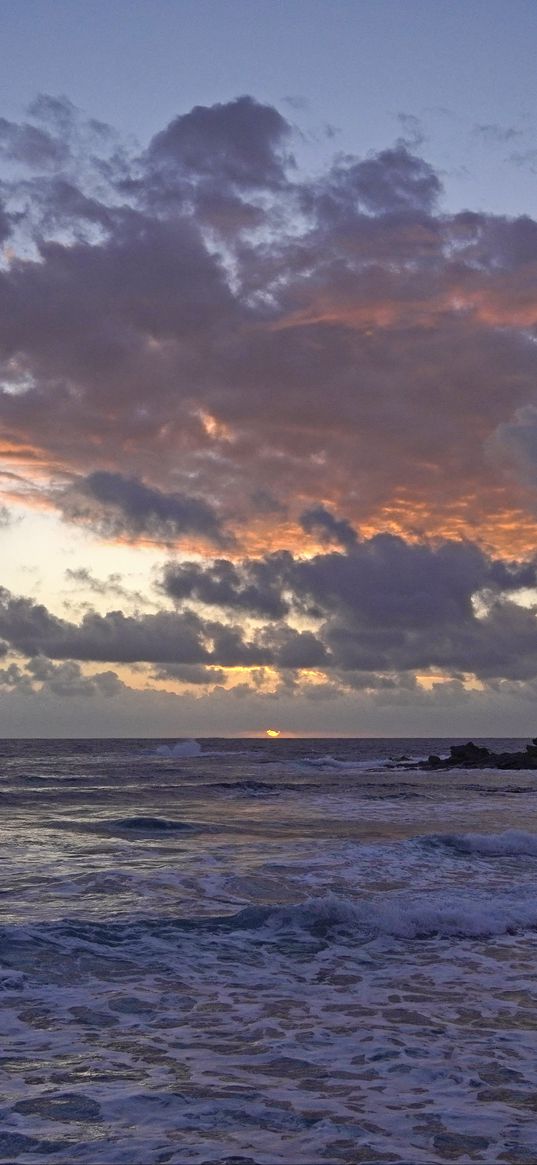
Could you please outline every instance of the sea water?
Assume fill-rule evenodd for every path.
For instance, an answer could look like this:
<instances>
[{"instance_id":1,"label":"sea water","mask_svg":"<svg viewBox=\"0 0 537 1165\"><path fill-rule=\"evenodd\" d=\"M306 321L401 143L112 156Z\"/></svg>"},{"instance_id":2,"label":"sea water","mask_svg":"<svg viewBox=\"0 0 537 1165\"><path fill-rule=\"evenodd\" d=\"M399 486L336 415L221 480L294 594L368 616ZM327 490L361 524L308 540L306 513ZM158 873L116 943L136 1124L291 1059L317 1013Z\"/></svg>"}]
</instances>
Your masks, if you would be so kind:
<instances>
[{"instance_id":1,"label":"sea water","mask_svg":"<svg viewBox=\"0 0 537 1165\"><path fill-rule=\"evenodd\" d=\"M460 770L437 773L391 767L392 759L445 751L443 741L281 740L268 741L0 741L2 929L0 947L0 1161L86 1163L90 1165L241 1162L262 1165L371 1162L426 1163L449 1161L534 1163L537 1159L537 773ZM516 748L520 741L501 741L495 747Z\"/></svg>"}]
</instances>

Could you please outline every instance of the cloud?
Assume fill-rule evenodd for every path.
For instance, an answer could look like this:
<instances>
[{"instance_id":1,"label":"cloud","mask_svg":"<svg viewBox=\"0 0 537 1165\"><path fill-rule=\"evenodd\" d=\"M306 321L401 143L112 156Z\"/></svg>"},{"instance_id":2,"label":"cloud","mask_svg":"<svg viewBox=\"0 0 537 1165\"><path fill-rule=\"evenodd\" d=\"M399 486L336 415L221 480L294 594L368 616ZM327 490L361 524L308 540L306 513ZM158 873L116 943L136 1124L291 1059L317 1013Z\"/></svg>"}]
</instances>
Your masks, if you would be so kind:
<instances>
[{"instance_id":1,"label":"cloud","mask_svg":"<svg viewBox=\"0 0 537 1165\"><path fill-rule=\"evenodd\" d=\"M401 112L396 116L402 131L402 135L400 140L401 144L407 148L414 150L422 146L426 139L422 123L419 118L412 114Z\"/></svg>"},{"instance_id":2,"label":"cloud","mask_svg":"<svg viewBox=\"0 0 537 1165\"><path fill-rule=\"evenodd\" d=\"M277 628L266 629L263 640L270 648L273 654L274 666L281 670L316 669L330 667L332 661L329 652L326 647L318 637L310 631L299 631L284 625Z\"/></svg>"},{"instance_id":3,"label":"cloud","mask_svg":"<svg viewBox=\"0 0 537 1165\"><path fill-rule=\"evenodd\" d=\"M209 606L276 619L284 617L288 612L289 606L282 594L281 580L276 567L276 560L243 562L238 564L220 558L213 561L209 570L199 563L191 562L167 564L163 572L161 583L163 591L171 598L179 602L189 598Z\"/></svg>"},{"instance_id":4,"label":"cloud","mask_svg":"<svg viewBox=\"0 0 537 1165\"><path fill-rule=\"evenodd\" d=\"M536 562L518 563L492 558L468 543L408 543L396 536L378 535L355 543L345 552L330 550L306 559L282 552L237 564L223 558L201 563L168 564L163 573L162 590L175 599L178 609L128 615L119 609L100 614L89 609L79 623L60 618L32 599L15 596L3 587L0 596L0 637L18 655L62 661L156 664L168 675L189 683L219 683L221 676L211 669L242 668L269 668L282 674L313 671L340 687L384 689L409 685L403 677L435 671L458 680L469 673L487 682L494 679L529 681L537 676L537 607L521 606L516 597L537 585ZM245 616L254 621L248 633L239 621Z\"/></svg>"},{"instance_id":5,"label":"cloud","mask_svg":"<svg viewBox=\"0 0 537 1165\"><path fill-rule=\"evenodd\" d=\"M9 494L35 506L56 504L66 521L106 538L188 547L215 560L169 563L161 581L164 610L150 617L90 613L80 626L12 598L0 633L18 649L59 659L127 660L194 668L237 666L326 669L332 675L381 675L425 666L528 675L533 666L533 616L500 596L534 569L510 564L533 556L537 531L534 470L537 352L535 343L537 223L532 217L444 211L440 176L425 156L415 122L401 120L407 139L362 157L338 154L325 172L309 177L292 164L293 129L279 111L250 97L182 112L143 149L122 143L109 128L83 119L68 100L41 96L21 123L3 120L0 135L6 163L0 233L11 241L0 276L0 430L6 459L31 462L32 489L12 478ZM483 617L473 611L472 595L489 593ZM128 598L112 580L103 585L121 606ZM99 583L79 576L78 582L97 595ZM305 561L303 549L322 551Z\"/></svg>"},{"instance_id":6,"label":"cloud","mask_svg":"<svg viewBox=\"0 0 537 1165\"><path fill-rule=\"evenodd\" d=\"M79 478L60 495L59 504L66 519L89 527L106 537L126 538L134 540L144 537L167 544L187 535L196 534L219 546L232 545L233 539L224 532L216 511L203 500L174 493L165 493L134 478L126 478L118 473L97 471L84 478Z\"/></svg>"},{"instance_id":7,"label":"cloud","mask_svg":"<svg viewBox=\"0 0 537 1165\"><path fill-rule=\"evenodd\" d=\"M45 130L28 123L18 124L0 117L0 155L10 161L23 163L29 167L50 168L56 169L64 163L68 155L67 147L61 141L54 137Z\"/></svg>"},{"instance_id":8,"label":"cloud","mask_svg":"<svg viewBox=\"0 0 537 1165\"><path fill-rule=\"evenodd\" d=\"M150 167L160 167L196 178L207 178L242 190L276 188L285 182L285 164L288 160L283 151L290 132L289 124L275 108L258 102L250 96L242 96L230 102L209 107L196 106L188 113L177 117L162 131L154 136L147 151L147 157Z\"/></svg>"},{"instance_id":9,"label":"cloud","mask_svg":"<svg viewBox=\"0 0 537 1165\"><path fill-rule=\"evenodd\" d=\"M188 610L182 612L160 611L154 614L125 615L121 610L109 611L104 616L90 610L78 625L51 614L45 606L25 597L14 596L5 588L0 588L0 636L16 651L25 656L44 656L50 659L133 663L138 662L192 664L213 664L224 667L247 666L261 666L272 662L273 653L261 644L247 641L238 627L212 620L203 621L195 612Z\"/></svg>"},{"instance_id":10,"label":"cloud","mask_svg":"<svg viewBox=\"0 0 537 1165\"><path fill-rule=\"evenodd\" d=\"M273 665L282 668L319 668L337 676L339 670L366 674L422 672L435 668L448 673L471 673L481 677L501 676L526 679L537 674L537 623L535 610L519 606L517 592L537 586L536 562L512 562L491 558L474 545L462 542L410 543L391 535L379 535L351 544L347 552L332 551L304 559L283 552L240 565L218 559L214 564L187 563L165 567L162 586L179 601L205 602L231 614L262 614L262 605L253 580L263 578L263 595L268 597L263 614L279 609L278 619L258 635L258 642L269 646ZM298 633L292 622L297 618L313 620L316 630Z\"/></svg>"},{"instance_id":11,"label":"cloud","mask_svg":"<svg viewBox=\"0 0 537 1165\"><path fill-rule=\"evenodd\" d=\"M306 533L317 534L323 542L339 544L343 548L349 549L357 543L357 534L351 524L345 519L338 519L323 506L318 506L305 511L300 517L299 521L302 528Z\"/></svg>"},{"instance_id":12,"label":"cloud","mask_svg":"<svg viewBox=\"0 0 537 1165\"><path fill-rule=\"evenodd\" d=\"M72 698L80 696L89 696L100 695L111 698L116 696L126 687L114 671L109 670L92 674L91 676L84 676L78 663L72 660L56 665L45 659L40 657L29 660L26 666L29 674L34 680L42 685L41 690L45 690L56 696Z\"/></svg>"},{"instance_id":13,"label":"cloud","mask_svg":"<svg viewBox=\"0 0 537 1165\"><path fill-rule=\"evenodd\" d=\"M6 211L1 201L0 202L0 244L5 242L8 238L12 229L12 218Z\"/></svg>"},{"instance_id":14,"label":"cloud","mask_svg":"<svg viewBox=\"0 0 537 1165\"><path fill-rule=\"evenodd\" d=\"M490 439L489 446L491 456L499 457L503 463L510 467L519 478L533 489L537 488L537 405L530 404L516 410L514 415L510 420L500 424Z\"/></svg>"},{"instance_id":15,"label":"cloud","mask_svg":"<svg viewBox=\"0 0 537 1165\"><path fill-rule=\"evenodd\" d=\"M107 698L114 698L124 691L126 686L113 671L109 670L85 676L77 662L71 660L57 665L41 657L28 660L24 667L12 662L7 668L0 669L0 688L27 696L33 696L37 693L51 697L74 699L81 697L85 698L99 696Z\"/></svg>"},{"instance_id":16,"label":"cloud","mask_svg":"<svg viewBox=\"0 0 537 1165\"><path fill-rule=\"evenodd\" d=\"M112 572L104 579L96 577L91 570L84 567L66 569L65 574L66 580L84 593L104 597L114 597L137 607L145 608L157 605L146 589L142 590L137 590L125 585L122 575L118 572Z\"/></svg>"},{"instance_id":17,"label":"cloud","mask_svg":"<svg viewBox=\"0 0 537 1165\"><path fill-rule=\"evenodd\" d=\"M523 136L523 131L512 126L503 126L496 123L482 123L475 126L473 131L474 135L480 137L485 143L495 145L505 145L519 137Z\"/></svg>"},{"instance_id":18,"label":"cloud","mask_svg":"<svg viewBox=\"0 0 537 1165\"><path fill-rule=\"evenodd\" d=\"M317 213L321 219L326 217L333 225L338 218L356 217L362 213L375 216L430 213L434 210L441 192L440 180L430 165L410 150L405 142L401 141L392 148L384 150L365 159L357 160L352 157L344 156L336 161L326 177L318 184L318 191L311 185L308 191L310 198L316 199Z\"/></svg>"},{"instance_id":19,"label":"cloud","mask_svg":"<svg viewBox=\"0 0 537 1165\"><path fill-rule=\"evenodd\" d=\"M68 568L65 573L68 580L81 585L86 589L98 595L115 594L124 598L127 593L121 581L121 575L117 573L110 574L107 579L103 580L96 578L88 568L81 567L76 569Z\"/></svg>"},{"instance_id":20,"label":"cloud","mask_svg":"<svg viewBox=\"0 0 537 1165\"><path fill-rule=\"evenodd\" d=\"M195 686L220 684L224 681L226 672L218 668L192 664L168 664L155 671L152 678L158 680L175 680L185 684Z\"/></svg>"}]
</instances>

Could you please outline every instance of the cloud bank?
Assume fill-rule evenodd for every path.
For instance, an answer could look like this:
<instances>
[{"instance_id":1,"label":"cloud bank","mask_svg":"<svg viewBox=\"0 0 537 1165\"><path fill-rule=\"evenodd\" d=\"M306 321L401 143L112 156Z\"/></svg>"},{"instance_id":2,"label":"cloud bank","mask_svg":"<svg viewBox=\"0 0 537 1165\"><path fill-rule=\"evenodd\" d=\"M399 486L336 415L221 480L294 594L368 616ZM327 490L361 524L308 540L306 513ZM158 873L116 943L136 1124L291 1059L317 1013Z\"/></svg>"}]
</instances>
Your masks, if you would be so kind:
<instances>
[{"instance_id":1,"label":"cloud bank","mask_svg":"<svg viewBox=\"0 0 537 1165\"><path fill-rule=\"evenodd\" d=\"M351 690L416 692L416 676L440 673L444 684L532 683L537 674L534 600L537 521L537 221L469 211L445 212L440 178L421 151L419 132L364 157L337 154L327 171L312 177L300 171L293 156L294 129L280 111L249 96L179 114L142 148L123 143L111 127L83 118L68 100L39 96L20 123L0 118L0 154L6 171L0 189L0 456L6 463L0 507L1 534L8 538L12 502L54 512L90 539L165 548L171 555L151 599L158 610L88 610L79 624L35 600L1 590L0 628L10 669L37 659L54 668L95 663L148 665L156 676L198 687L226 685L227 669L246 668L254 688L268 673L290 693L300 684L310 697ZM40 671L42 685L60 684L67 673ZM106 597L85 571L86 595ZM35 688L38 672L27 667L20 682ZM73 566L70 581L84 588L84 568ZM82 670L76 683L107 686Z\"/></svg>"}]
</instances>

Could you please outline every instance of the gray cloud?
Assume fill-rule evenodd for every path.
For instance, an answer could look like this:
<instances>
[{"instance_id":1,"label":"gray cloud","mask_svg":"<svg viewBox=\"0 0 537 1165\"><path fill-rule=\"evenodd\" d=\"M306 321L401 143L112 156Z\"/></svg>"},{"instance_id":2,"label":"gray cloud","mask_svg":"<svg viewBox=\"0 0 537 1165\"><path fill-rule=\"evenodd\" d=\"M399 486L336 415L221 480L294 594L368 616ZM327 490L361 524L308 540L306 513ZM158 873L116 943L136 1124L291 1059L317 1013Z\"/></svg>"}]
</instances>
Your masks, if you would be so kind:
<instances>
[{"instance_id":1,"label":"gray cloud","mask_svg":"<svg viewBox=\"0 0 537 1165\"><path fill-rule=\"evenodd\" d=\"M4 243L11 233L13 223L13 219L6 211L0 200L0 243Z\"/></svg>"},{"instance_id":2,"label":"gray cloud","mask_svg":"<svg viewBox=\"0 0 537 1165\"><path fill-rule=\"evenodd\" d=\"M533 489L537 486L537 405L531 404L516 410L513 417L500 425L490 439L489 448L491 456L499 457L505 465L511 468L519 478Z\"/></svg>"},{"instance_id":3,"label":"gray cloud","mask_svg":"<svg viewBox=\"0 0 537 1165\"><path fill-rule=\"evenodd\" d=\"M284 625L264 631L263 641L272 649L275 667L283 670L312 669L330 667L332 662L330 654L326 647L317 636L310 631L299 632L292 628Z\"/></svg>"},{"instance_id":4,"label":"gray cloud","mask_svg":"<svg viewBox=\"0 0 537 1165\"><path fill-rule=\"evenodd\" d=\"M424 144L426 137L422 123L416 115L400 112L396 117L402 131L400 142L405 147L413 150L418 148Z\"/></svg>"},{"instance_id":5,"label":"gray cloud","mask_svg":"<svg viewBox=\"0 0 537 1165\"><path fill-rule=\"evenodd\" d=\"M326 218L333 223L343 216L347 220L364 212L368 215L428 214L433 211L441 192L441 185L437 175L429 164L409 150L402 140L394 147L362 160L344 156L336 161L332 169L317 189L310 187L307 193L316 200L317 212L321 218Z\"/></svg>"},{"instance_id":6,"label":"gray cloud","mask_svg":"<svg viewBox=\"0 0 537 1165\"><path fill-rule=\"evenodd\" d=\"M210 620L204 621L192 611L177 612L161 611L154 614L126 616L121 610L111 611L104 616L89 611L78 625L51 614L45 606L27 598L14 596L5 588L0 588L0 634L13 649L25 656L45 656L50 659L89 661L200 664L213 664L221 666L256 666L272 663L273 653L261 644L246 641L241 630L233 625Z\"/></svg>"},{"instance_id":7,"label":"gray cloud","mask_svg":"<svg viewBox=\"0 0 537 1165\"><path fill-rule=\"evenodd\" d=\"M78 663L71 660L57 665L42 657L28 659L24 667L12 662L6 669L0 669L0 687L27 696L33 696L37 693L54 697L73 699L99 696L107 698L117 697L126 688L115 672L109 670L88 676L84 675Z\"/></svg>"},{"instance_id":8,"label":"gray cloud","mask_svg":"<svg viewBox=\"0 0 537 1165\"><path fill-rule=\"evenodd\" d=\"M280 667L291 691L299 669L323 669L335 682L408 697L404 681L418 669L444 669L455 677L471 670L490 682L528 682L535 673L535 615L509 599L518 588L535 586L535 524L537 377L535 274L537 223L533 218L442 211L440 177L418 152L419 126L401 120L408 139L364 158L338 155L326 173L308 179L292 165L292 129L278 111L249 97L177 116L143 151L126 148L106 126L84 121L67 100L40 97L22 124L0 121L0 150L9 163L1 189L0 238L12 237L0 279L0 422L6 459L25 456L48 482L26 498L56 504L66 519L109 537L175 544L184 538L220 555L212 562L170 562L161 578L161 593L177 607L150 615L89 612L80 624L57 618L37 603L2 593L1 638L22 654L56 660L146 661L192 683L227 666ZM77 571L71 581L126 603L120 580L101 581ZM326 553L300 558L304 532L326 543ZM357 529L402 531L408 536L359 539ZM248 638L238 624L247 617L258 629ZM23 478L12 477L9 494L25 489Z\"/></svg>"},{"instance_id":9,"label":"gray cloud","mask_svg":"<svg viewBox=\"0 0 537 1165\"><path fill-rule=\"evenodd\" d=\"M54 172L35 153L32 179L5 183L6 214L22 207L26 246L0 275L0 375L0 423L13 441L42 449L51 466L91 479L95 473L115 474L124 481L136 480L163 495L212 504L217 496L224 516L273 520L272 546L286 526L323 498L326 510L346 512L352 525L387 520L412 533L433 532L456 519L467 534L479 518L528 505L525 483L507 483L486 453L486 439L518 409L534 403L537 354L526 333L534 299L532 258L537 251L537 224L527 217L514 220L483 214L444 215L438 208L440 181L429 163L403 143L365 158L338 157L328 172L310 181L298 175L289 161L290 127L276 110L247 97L180 115L138 157L121 147L108 127L83 121L67 100L40 97L26 122L55 142L68 142L69 156ZM217 545L223 526L206 515L205 532ZM161 505L154 498L145 518L159 526ZM127 533L132 516L114 503L113 511ZM261 503L272 496L280 510Z\"/></svg>"},{"instance_id":10,"label":"gray cloud","mask_svg":"<svg viewBox=\"0 0 537 1165\"><path fill-rule=\"evenodd\" d=\"M218 668L192 664L168 664L155 671L152 678L159 680L178 680L183 683L195 686L221 684L225 677L225 672Z\"/></svg>"},{"instance_id":11,"label":"gray cloud","mask_svg":"<svg viewBox=\"0 0 537 1165\"><path fill-rule=\"evenodd\" d=\"M217 104L210 107L196 106L187 114L178 117L152 139L147 155L151 165L172 166L189 175L209 176L241 188L250 188L279 186L284 179L282 149L291 131L285 119L273 107L259 103L249 96L243 96L225 104Z\"/></svg>"},{"instance_id":12,"label":"gray cloud","mask_svg":"<svg viewBox=\"0 0 537 1165\"><path fill-rule=\"evenodd\" d=\"M277 609L278 598L288 611L316 620L317 631L298 634L287 622L283 612L259 640L269 646L274 665L284 668L318 667L331 672L391 673L444 668L447 672L474 673L483 677L502 676L526 678L537 674L537 623L534 610L522 608L511 597L523 588L536 587L536 562L518 563L489 558L477 547L466 543L410 544L392 535L379 535L351 546L346 554L333 551L302 560L284 552L238 566L222 560L204 566L190 563L165 568L163 588L180 600L209 602L228 612L260 612L261 604L251 580L262 576L272 609Z\"/></svg>"},{"instance_id":13,"label":"gray cloud","mask_svg":"<svg viewBox=\"0 0 537 1165\"><path fill-rule=\"evenodd\" d=\"M208 571L200 562L168 563L163 573L161 586L165 593L176 601L181 602L185 599L193 599L203 604L276 619L284 617L288 613L289 607L282 594L282 582L275 566L275 560L245 562L237 564L225 559L215 559Z\"/></svg>"},{"instance_id":14,"label":"gray cloud","mask_svg":"<svg viewBox=\"0 0 537 1165\"><path fill-rule=\"evenodd\" d=\"M337 544L344 548L349 549L357 543L357 534L352 525L345 519L339 519L323 506L318 506L305 511L299 518L300 525L305 532L317 535L324 542Z\"/></svg>"},{"instance_id":15,"label":"gray cloud","mask_svg":"<svg viewBox=\"0 0 537 1165\"><path fill-rule=\"evenodd\" d=\"M479 137L488 144L497 145L505 145L524 135L523 131L513 126L503 126L496 123L483 123L475 125L473 133Z\"/></svg>"},{"instance_id":16,"label":"gray cloud","mask_svg":"<svg viewBox=\"0 0 537 1165\"><path fill-rule=\"evenodd\" d=\"M81 567L79 568L68 568L65 572L66 580L84 591L94 595L114 597L122 600L126 603L133 604L137 607L145 608L156 605L153 599L146 590L135 590L125 585L122 575L117 572L112 572L105 579L98 578L87 568Z\"/></svg>"},{"instance_id":17,"label":"gray cloud","mask_svg":"<svg viewBox=\"0 0 537 1165\"><path fill-rule=\"evenodd\" d=\"M42 689L47 691L56 696L72 698L80 696L91 696L100 695L110 698L116 696L126 687L114 671L109 670L88 676L84 676L78 663L71 660L56 665L41 657L28 660L26 668L32 679L42 685Z\"/></svg>"},{"instance_id":18,"label":"gray cloud","mask_svg":"<svg viewBox=\"0 0 537 1165\"><path fill-rule=\"evenodd\" d=\"M134 478L126 478L118 473L98 471L78 480L63 492L59 503L67 520L88 526L105 535L135 539L145 536L159 542L168 543L194 533L219 546L231 545L233 539L223 531L221 522L214 509L201 499L181 495L177 493L165 493Z\"/></svg>"},{"instance_id":19,"label":"gray cloud","mask_svg":"<svg viewBox=\"0 0 537 1165\"><path fill-rule=\"evenodd\" d=\"M43 129L29 123L18 124L9 121L4 118L0 118L0 155L10 161L21 162L30 167L57 168L66 161L68 154L66 145Z\"/></svg>"}]
</instances>

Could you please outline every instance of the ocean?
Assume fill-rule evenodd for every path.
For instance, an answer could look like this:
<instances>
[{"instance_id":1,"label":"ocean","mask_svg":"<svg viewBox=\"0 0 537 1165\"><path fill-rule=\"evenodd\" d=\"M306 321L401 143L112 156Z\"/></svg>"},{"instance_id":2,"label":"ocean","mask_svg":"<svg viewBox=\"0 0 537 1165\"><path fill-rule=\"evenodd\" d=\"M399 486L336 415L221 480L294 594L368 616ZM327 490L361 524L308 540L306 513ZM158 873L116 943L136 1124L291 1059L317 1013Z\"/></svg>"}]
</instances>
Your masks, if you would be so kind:
<instances>
[{"instance_id":1,"label":"ocean","mask_svg":"<svg viewBox=\"0 0 537 1165\"><path fill-rule=\"evenodd\" d=\"M452 742L416 740L220 740L189 741L100 740L0 742L2 924L0 950L0 1161L12 1163L297 1165L377 1163L492 1162L534 1163L537 1159L537 773L464 770L435 773L390 767L390 758L407 757L412 763ZM486 741L495 748L517 748L521 741Z\"/></svg>"}]
</instances>

